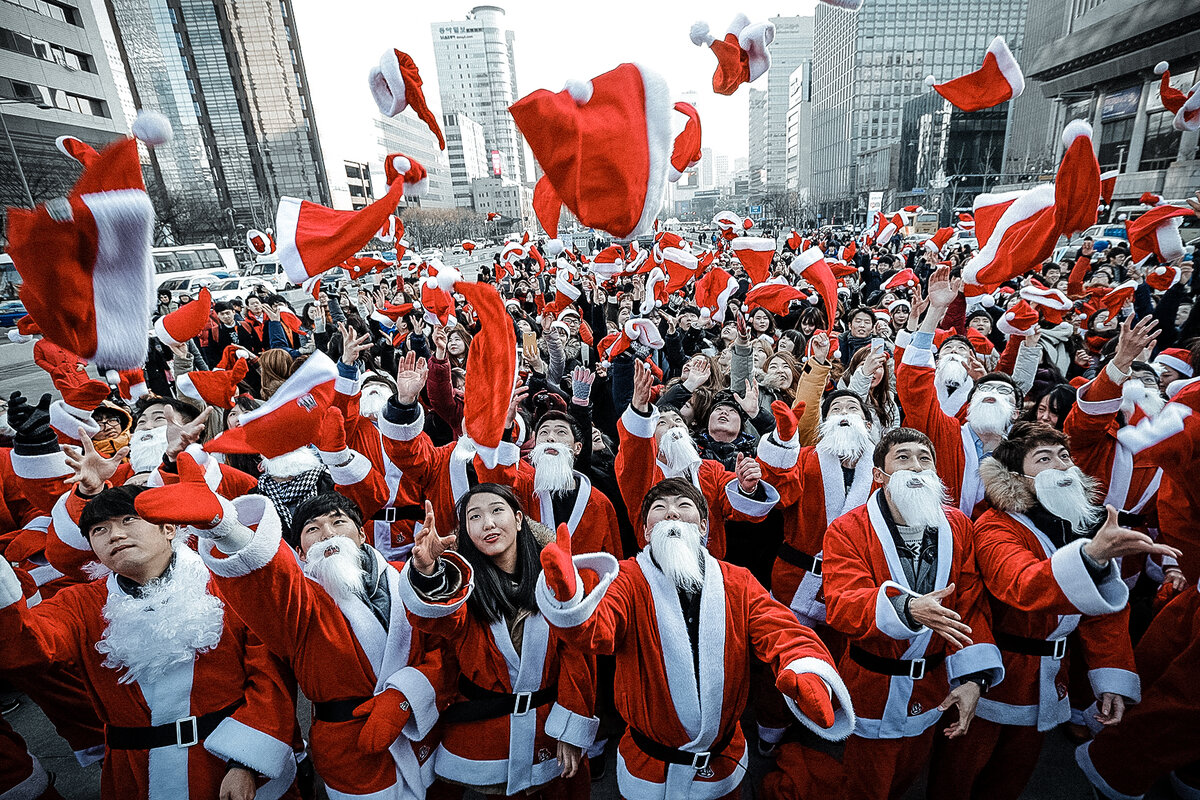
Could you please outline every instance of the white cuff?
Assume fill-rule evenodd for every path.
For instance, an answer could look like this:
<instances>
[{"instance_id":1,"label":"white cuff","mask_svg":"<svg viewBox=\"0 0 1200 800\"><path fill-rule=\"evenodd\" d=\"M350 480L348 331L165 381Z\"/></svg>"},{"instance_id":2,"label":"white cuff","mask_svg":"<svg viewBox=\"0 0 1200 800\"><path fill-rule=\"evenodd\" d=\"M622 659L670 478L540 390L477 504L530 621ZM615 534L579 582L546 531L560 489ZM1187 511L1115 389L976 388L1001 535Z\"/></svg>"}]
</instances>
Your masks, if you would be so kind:
<instances>
[{"instance_id":1,"label":"white cuff","mask_svg":"<svg viewBox=\"0 0 1200 800\"><path fill-rule=\"evenodd\" d=\"M229 717L221 721L215 730L204 741L204 749L225 761L235 761L268 778L275 779L295 771L296 767L295 755L291 745L233 718Z\"/></svg>"},{"instance_id":2,"label":"white cuff","mask_svg":"<svg viewBox=\"0 0 1200 800\"><path fill-rule=\"evenodd\" d=\"M23 597L23 592L19 581L11 565L4 559L0 559L0 596L0 608L6 608L20 601Z\"/></svg>"},{"instance_id":3,"label":"white cuff","mask_svg":"<svg viewBox=\"0 0 1200 800\"><path fill-rule=\"evenodd\" d=\"M1141 703L1141 688L1139 675L1135 672L1118 668L1098 668L1089 670L1088 676L1093 692L1097 698L1103 693L1111 693L1120 695L1132 703Z\"/></svg>"},{"instance_id":4,"label":"white cuff","mask_svg":"<svg viewBox=\"0 0 1200 800\"><path fill-rule=\"evenodd\" d=\"M357 451L346 449L342 453L350 453L350 459L348 463L342 463L337 466L326 464L329 473L336 486L351 486L361 482L369 475L372 468L370 460ZM331 454L321 453L323 462L326 456Z\"/></svg>"},{"instance_id":5,"label":"white cuff","mask_svg":"<svg viewBox=\"0 0 1200 800\"><path fill-rule=\"evenodd\" d=\"M392 688L401 692L411 707L411 715L403 730L404 735L411 741L420 741L427 736L438 719L435 690L424 673L414 667L408 666L399 670L388 677L385 688Z\"/></svg>"},{"instance_id":6,"label":"white cuff","mask_svg":"<svg viewBox=\"0 0 1200 800\"><path fill-rule=\"evenodd\" d=\"M334 393L352 397L359 394L363 380L363 375L360 373L356 379L352 379L344 377L339 374L334 383Z\"/></svg>"},{"instance_id":7,"label":"white cuff","mask_svg":"<svg viewBox=\"0 0 1200 800\"><path fill-rule=\"evenodd\" d=\"M595 739L599 724L599 717L586 717L570 711L556 702L552 707L544 726L545 733L552 738L581 748L586 749L591 746Z\"/></svg>"},{"instance_id":8,"label":"white cuff","mask_svg":"<svg viewBox=\"0 0 1200 800\"><path fill-rule=\"evenodd\" d=\"M653 437L659 420L659 411L652 405L650 416L645 416L635 411L631 405L624 412L621 417L621 423L629 434L638 438L648 439Z\"/></svg>"},{"instance_id":9,"label":"white cuff","mask_svg":"<svg viewBox=\"0 0 1200 800\"><path fill-rule=\"evenodd\" d=\"M777 431L760 438L757 453L758 459L765 464L779 470L788 470L796 465L799 453L798 432L788 442L781 444L775 441Z\"/></svg>"},{"instance_id":10,"label":"white cuff","mask_svg":"<svg viewBox=\"0 0 1200 800\"><path fill-rule=\"evenodd\" d=\"M79 430L81 426L89 437L93 437L100 432L99 424L92 419L90 413L69 405L60 399L52 403L50 409L50 423L52 428L75 442L79 442Z\"/></svg>"},{"instance_id":11,"label":"white cuff","mask_svg":"<svg viewBox=\"0 0 1200 800\"><path fill-rule=\"evenodd\" d=\"M855 730L856 718L848 690L840 676L832 665L821 659L813 657L803 657L788 664L785 668L799 674L814 674L825 683L839 707L834 710L834 725L827 729L819 726L804 714L792 698L783 695L786 704L801 724L821 737L833 741L845 740Z\"/></svg>"},{"instance_id":12,"label":"white cuff","mask_svg":"<svg viewBox=\"0 0 1200 800\"><path fill-rule=\"evenodd\" d=\"M37 479L60 478L72 475L73 471L66 465L64 452L60 449L56 452L38 455L23 455L17 454L14 449L11 454L11 462L13 470L16 476L26 479Z\"/></svg>"},{"instance_id":13,"label":"white cuff","mask_svg":"<svg viewBox=\"0 0 1200 800\"><path fill-rule=\"evenodd\" d=\"M760 480L758 484L764 488L765 500L755 500L740 493L738 479L733 479L725 484L725 492L732 508L737 511L751 517L764 517L773 509L780 499L779 493L775 488L765 481Z\"/></svg>"},{"instance_id":14,"label":"white cuff","mask_svg":"<svg viewBox=\"0 0 1200 800\"><path fill-rule=\"evenodd\" d=\"M377 424L382 435L393 440L404 442L413 440L423 431L425 418L423 408L418 404L418 416L412 423L400 424L389 422L383 412L378 415Z\"/></svg>"},{"instance_id":15,"label":"white cuff","mask_svg":"<svg viewBox=\"0 0 1200 800\"><path fill-rule=\"evenodd\" d=\"M1127 604L1129 589L1121 580L1115 561L1110 561L1107 573L1099 585L1094 582L1083 561L1082 546L1090 540L1078 538L1056 551L1051 558L1052 574L1066 597L1082 614L1097 616L1117 612Z\"/></svg>"},{"instance_id":16,"label":"white cuff","mask_svg":"<svg viewBox=\"0 0 1200 800\"><path fill-rule=\"evenodd\" d=\"M51 513L52 522L55 534L60 541L67 546L78 551L88 552L93 551L90 543L80 530L77 524L70 516L66 508L66 502L71 493L69 492L60 496L52 508Z\"/></svg>"},{"instance_id":17,"label":"white cuff","mask_svg":"<svg viewBox=\"0 0 1200 800\"><path fill-rule=\"evenodd\" d=\"M1077 389L1076 402L1080 411L1090 416L1098 416L1116 413L1120 409L1123 398L1119 396L1115 398L1094 401L1085 399L1084 395L1093 384L1095 379Z\"/></svg>"},{"instance_id":18,"label":"white cuff","mask_svg":"<svg viewBox=\"0 0 1200 800\"><path fill-rule=\"evenodd\" d=\"M535 594L539 610L552 626L560 628L570 628L579 626L591 617L606 593L607 589L619 572L619 564L611 554L603 553L578 554L572 558L576 571L576 592L573 598L565 602L558 600L548 586L543 572L538 576ZM585 594L579 572L581 568L594 570L601 580L592 591Z\"/></svg>"},{"instance_id":19,"label":"white cuff","mask_svg":"<svg viewBox=\"0 0 1200 800\"><path fill-rule=\"evenodd\" d=\"M1102 796L1111 800L1141 800L1146 795L1127 795L1113 789L1100 774L1091 759L1089 749L1091 742L1086 742L1078 747L1075 751L1075 758L1078 765L1088 780L1099 792Z\"/></svg>"},{"instance_id":20,"label":"white cuff","mask_svg":"<svg viewBox=\"0 0 1200 800\"><path fill-rule=\"evenodd\" d=\"M200 539L200 553L211 572L220 577L233 578L245 576L256 570L263 568L275 557L281 542L281 522L270 500L262 495L245 495L234 500L233 505L236 512L232 517L236 526L224 540ZM218 543L225 558L215 556L213 550ZM250 525L257 525L256 529L250 530Z\"/></svg>"},{"instance_id":21,"label":"white cuff","mask_svg":"<svg viewBox=\"0 0 1200 800\"><path fill-rule=\"evenodd\" d=\"M988 672L989 687L995 686L1002 682L1005 672L1000 650L994 644L982 642L970 645L949 655L946 659L947 675L952 686L959 685L963 676L981 672Z\"/></svg>"},{"instance_id":22,"label":"white cuff","mask_svg":"<svg viewBox=\"0 0 1200 800\"><path fill-rule=\"evenodd\" d=\"M877 591L875 609L875 625L880 631L894 639L905 640L914 638L927 630L923 625L914 631L901 618L887 593L889 589L896 589L903 593L916 597L920 595L892 581L885 581Z\"/></svg>"},{"instance_id":23,"label":"white cuff","mask_svg":"<svg viewBox=\"0 0 1200 800\"><path fill-rule=\"evenodd\" d=\"M905 348L901 363L905 365L911 366L932 368L935 366L934 357L932 351L928 349L920 347L909 346Z\"/></svg>"},{"instance_id":24,"label":"white cuff","mask_svg":"<svg viewBox=\"0 0 1200 800\"><path fill-rule=\"evenodd\" d=\"M466 580L457 593L459 598L443 602L429 602L423 599L412 585L409 571L415 568L410 563L400 570L400 581L398 592L406 610L419 617L434 619L450 616L464 604L473 590L473 575L467 562L454 552L446 552L442 557L455 565Z\"/></svg>"}]
</instances>

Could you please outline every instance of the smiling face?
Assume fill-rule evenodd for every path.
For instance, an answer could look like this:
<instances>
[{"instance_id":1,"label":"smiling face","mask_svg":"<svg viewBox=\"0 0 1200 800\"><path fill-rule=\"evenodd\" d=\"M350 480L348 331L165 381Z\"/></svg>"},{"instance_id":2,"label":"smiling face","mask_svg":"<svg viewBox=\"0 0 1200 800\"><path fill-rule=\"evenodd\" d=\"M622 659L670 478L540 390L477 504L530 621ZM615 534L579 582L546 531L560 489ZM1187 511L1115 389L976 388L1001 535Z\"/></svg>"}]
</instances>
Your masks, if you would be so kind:
<instances>
[{"instance_id":1,"label":"smiling face","mask_svg":"<svg viewBox=\"0 0 1200 800\"><path fill-rule=\"evenodd\" d=\"M357 526L351 518L341 511L334 511L328 514L312 518L306 523L300 533L300 545L298 549L302 560L308 560L310 549L319 543L335 537L345 537L353 541L360 546L365 542L365 536L361 527Z\"/></svg>"},{"instance_id":2,"label":"smiling face","mask_svg":"<svg viewBox=\"0 0 1200 800\"><path fill-rule=\"evenodd\" d=\"M488 492L481 492L472 496L464 511L464 519L467 532L477 550L483 555L492 559L498 559L516 547L517 535L523 520L522 514L514 511L502 497Z\"/></svg>"},{"instance_id":3,"label":"smiling face","mask_svg":"<svg viewBox=\"0 0 1200 800\"><path fill-rule=\"evenodd\" d=\"M849 321L849 331L852 336L860 339L869 337L874 329L875 320L874 315L866 311L862 311L853 315Z\"/></svg>"},{"instance_id":4,"label":"smiling face","mask_svg":"<svg viewBox=\"0 0 1200 800\"><path fill-rule=\"evenodd\" d=\"M114 572L140 583L163 574L170 562L172 551L171 543L177 533L174 525L155 525L133 514L127 514L95 523L88 532L88 539L100 563Z\"/></svg>"},{"instance_id":5,"label":"smiling face","mask_svg":"<svg viewBox=\"0 0 1200 800\"><path fill-rule=\"evenodd\" d=\"M466 352L467 348L466 342L459 331L452 331L447 337L447 351L451 356L460 357Z\"/></svg>"}]
</instances>

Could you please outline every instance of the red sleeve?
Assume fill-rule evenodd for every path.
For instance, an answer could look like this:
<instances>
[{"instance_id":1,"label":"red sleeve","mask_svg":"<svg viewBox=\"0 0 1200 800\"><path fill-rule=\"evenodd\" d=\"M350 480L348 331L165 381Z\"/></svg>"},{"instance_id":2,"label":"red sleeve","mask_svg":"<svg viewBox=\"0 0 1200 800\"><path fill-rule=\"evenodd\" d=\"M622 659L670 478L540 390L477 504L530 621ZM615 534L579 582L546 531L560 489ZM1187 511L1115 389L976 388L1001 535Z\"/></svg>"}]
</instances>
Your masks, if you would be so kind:
<instances>
[{"instance_id":1,"label":"red sleeve","mask_svg":"<svg viewBox=\"0 0 1200 800\"><path fill-rule=\"evenodd\" d=\"M456 436L462 433L462 403L456 399L451 380L451 368L448 359L432 359L428 362L429 368L428 377L425 389L432 410L452 428Z\"/></svg>"},{"instance_id":2,"label":"red sleeve","mask_svg":"<svg viewBox=\"0 0 1200 800\"><path fill-rule=\"evenodd\" d=\"M84 614L74 601L75 591L61 591L30 609L19 596L14 600L8 593L9 587L5 586L0 592L9 603L0 609L0 669L23 669L38 668L54 663L80 664L85 631L83 625ZM16 576L7 571L14 581Z\"/></svg>"},{"instance_id":3,"label":"red sleeve","mask_svg":"<svg viewBox=\"0 0 1200 800\"><path fill-rule=\"evenodd\" d=\"M1015 365L1021 342L1020 337L1014 336L1009 336L1006 341L1005 346L999 358L996 368L996 372L1001 372L1005 374L1012 375Z\"/></svg>"},{"instance_id":4,"label":"red sleeve","mask_svg":"<svg viewBox=\"0 0 1200 800\"><path fill-rule=\"evenodd\" d=\"M596 665L594 656L571 645L560 636L556 646L556 651L559 662L557 703L571 713L586 718L594 715L596 695Z\"/></svg>"},{"instance_id":5,"label":"red sleeve","mask_svg":"<svg viewBox=\"0 0 1200 800\"><path fill-rule=\"evenodd\" d=\"M1091 261L1090 257L1080 255L1077 259L1068 276L1068 282L1067 293L1070 298L1075 299L1081 298L1086 294L1083 285L1083 280L1091 265Z\"/></svg>"},{"instance_id":6,"label":"red sleeve","mask_svg":"<svg viewBox=\"0 0 1200 800\"><path fill-rule=\"evenodd\" d=\"M960 451L962 447L962 425L957 419L946 414L941 407L934 383L933 357L930 350L910 346L905 351L903 359L896 369L896 377L898 400L905 413L905 425L924 433L929 437L940 456L944 448L951 451ZM949 487L959 487L963 476L945 474L951 464L960 463L961 459L938 457L938 473Z\"/></svg>"},{"instance_id":7,"label":"red sleeve","mask_svg":"<svg viewBox=\"0 0 1200 800\"><path fill-rule=\"evenodd\" d=\"M1078 453L1095 446L1103 441L1115 420L1122 401L1122 387L1111 380L1105 367L1093 380L1078 389L1077 402L1072 405L1064 424L1064 430L1070 439L1071 450Z\"/></svg>"},{"instance_id":8,"label":"red sleeve","mask_svg":"<svg viewBox=\"0 0 1200 800\"><path fill-rule=\"evenodd\" d=\"M88 539L79 530L78 521L84 507L88 501L73 490L59 498L51 512L51 523L47 532L45 554L47 561L58 571L80 583L90 580L83 568L97 559Z\"/></svg>"},{"instance_id":9,"label":"red sleeve","mask_svg":"<svg viewBox=\"0 0 1200 800\"><path fill-rule=\"evenodd\" d=\"M647 493L656 481L658 471L656 466L657 456L657 440L653 437L658 415L644 416L639 414L630 406L622 415L618 422L619 443L614 466L619 489L640 547L645 547L645 538L640 512L641 504Z\"/></svg>"},{"instance_id":10,"label":"red sleeve","mask_svg":"<svg viewBox=\"0 0 1200 800\"><path fill-rule=\"evenodd\" d=\"M823 575L828 625L856 639L873 639L889 641L895 638L882 630L877 620L876 608L891 608L887 592L874 576L866 537L874 534L862 528L863 515L854 514L838 518L826 531L823 547ZM919 632L911 631L913 637Z\"/></svg>"}]
</instances>

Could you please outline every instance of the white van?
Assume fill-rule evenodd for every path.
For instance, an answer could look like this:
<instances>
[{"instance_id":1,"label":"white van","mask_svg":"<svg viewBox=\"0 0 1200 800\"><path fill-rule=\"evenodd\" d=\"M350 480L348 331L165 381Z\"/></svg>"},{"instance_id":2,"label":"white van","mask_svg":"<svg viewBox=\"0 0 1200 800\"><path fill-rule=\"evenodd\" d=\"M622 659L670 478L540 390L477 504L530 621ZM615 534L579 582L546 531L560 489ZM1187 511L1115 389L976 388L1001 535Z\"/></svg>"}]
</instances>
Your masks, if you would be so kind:
<instances>
[{"instance_id":1,"label":"white van","mask_svg":"<svg viewBox=\"0 0 1200 800\"><path fill-rule=\"evenodd\" d=\"M270 286L276 291L282 291L292 286L287 277L284 268L275 254L258 257L256 262L244 271L244 277L256 278Z\"/></svg>"}]
</instances>

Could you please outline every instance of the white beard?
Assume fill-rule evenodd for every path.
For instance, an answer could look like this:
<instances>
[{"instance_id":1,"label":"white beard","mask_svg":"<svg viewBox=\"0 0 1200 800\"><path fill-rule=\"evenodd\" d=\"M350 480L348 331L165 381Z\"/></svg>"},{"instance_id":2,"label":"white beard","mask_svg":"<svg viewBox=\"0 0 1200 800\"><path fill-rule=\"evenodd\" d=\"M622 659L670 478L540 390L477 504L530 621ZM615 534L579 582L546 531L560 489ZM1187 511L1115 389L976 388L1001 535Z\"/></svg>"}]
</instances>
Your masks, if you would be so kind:
<instances>
[{"instance_id":1,"label":"white beard","mask_svg":"<svg viewBox=\"0 0 1200 800\"><path fill-rule=\"evenodd\" d=\"M971 401L967 414L967 421L975 435L1006 434L1012 424L1014 408L1014 400L1009 397L976 392ZM985 398L994 398L996 402L985 402Z\"/></svg>"},{"instance_id":2,"label":"white beard","mask_svg":"<svg viewBox=\"0 0 1200 800\"><path fill-rule=\"evenodd\" d=\"M666 577L680 589L688 593L693 593L702 590L704 580L703 553L704 544L699 526L677 520L662 520L647 535L648 548L655 562Z\"/></svg>"},{"instance_id":3,"label":"white beard","mask_svg":"<svg viewBox=\"0 0 1200 800\"><path fill-rule=\"evenodd\" d=\"M315 543L308 549L303 569L306 575L322 586L339 605L353 598L365 601L364 572L360 556L361 548L347 537L337 536Z\"/></svg>"},{"instance_id":4,"label":"white beard","mask_svg":"<svg viewBox=\"0 0 1200 800\"><path fill-rule=\"evenodd\" d=\"M130 451L130 464L135 473L147 472L154 469L160 465L167 448L167 431L166 426L160 426L155 428L135 433L131 436L129 443Z\"/></svg>"},{"instance_id":5,"label":"white beard","mask_svg":"<svg viewBox=\"0 0 1200 800\"><path fill-rule=\"evenodd\" d=\"M534 482L534 491L538 493L546 492L556 495L565 494L575 487L575 479L573 467L574 457L566 445L548 442L537 444L531 453L530 459L535 469Z\"/></svg>"},{"instance_id":6,"label":"white beard","mask_svg":"<svg viewBox=\"0 0 1200 800\"><path fill-rule=\"evenodd\" d=\"M1069 523L1076 534L1080 533L1097 521L1104 510L1091 502L1092 482L1077 465L1064 470L1046 469L1034 476L1035 494L1039 503L1051 514Z\"/></svg>"},{"instance_id":7,"label":"white beard","mask_svg":"<svg viewBox=\"0 0 1200 800\"><path fill-rule=\"evenodd\" d=\"M273 458L263 458L263 468L268 476L276 478L286 478L298 476L319 467L322 463L316 453L306 446Z\"/></svg>"},{"instance_id":8,"label":"white beard","mask_svg":"<svg viewBox=\"0 0 1200 800\"><path fill-rule=\"evenodd\" d=\"M359 400L359 411L361 416L374 420L378 419L388 401L393 395L386 385L378 383L371 383L362 389Z\"/></svg>"},{"instance_id":9,"label":"white beard","mask_svg":"<svg viewBox=\"0 0 1200 800\"><path fill-rule=\"evenodd\" d=\"M120 683L153 681L171 666L193 660L197 654L211 650L219 644L224 627L223 602L206 589L210 574L198 555L183 543L175 546L175 563L166 579L157 579L145 585L143 596L138 598L119 590L110 595L103 608L103 615L108 624L95 650L105 655L104 667L126 670L118 679Z\"/></svg>"},{"instance_id":10,"label":"white beard","mask_svg":"<svg viewBox=\"0 0 1200 800\"><path fill-rule=\"evenodd\" d=\"M819 439L815 447L818 452L833 456L840 460L849 460L856 463L873 443L871 435L864 420L856 414L831 415L819 424Z\"/></svg>"},{"instance_id":11,"label":"white beard","mask_svg":"<svg viewBox=\"0 0 1200 800\"><path fill-rule=\"evenodd\" d=\"M1149 417L1155 417L1167 403L1160 393L1148 387L1139 380L1129 379L1122 384L1122 401L1120 409L1127 419L1139 408Z\"/></svg>"},{"instance_id":12,"label":"white beard","mask_svg":"<svg viewBox=\"0 0 1200 800\"><path fill-rule=\"evenodd\" d=\"M886 489L888 497L892 502L903 519L903 524L910 526L937 527L947 519L942 505L949 501L946 489L935 470L914 471L908 470L898 470L891 475Z\"/></svg>"},{"instance_id":13,"label":"white beard","mask_svg":"<svg viewBox=\"0 0 1200 800\"><path fill-rule=\"evenodd\" d=\"M949 354L938 359L935 370L935 381L937 385L948 389L947 384L953 384L959 387L971 379L967 371L965 359L955 354Z\"/></svg>"},{"instance_id":14,"label":"white beard","mask_svg":"<svg viewBox=\"0 0 1200 800\"><path fill-rule=\"evenodd\" d=\"M662 437L659 443L659 456L665 466L664 471L667 477L677 477L689 472L701 463L701 458L695 445L686 429L678 426L667 431Z\"/></svg>"}]
</instances>

